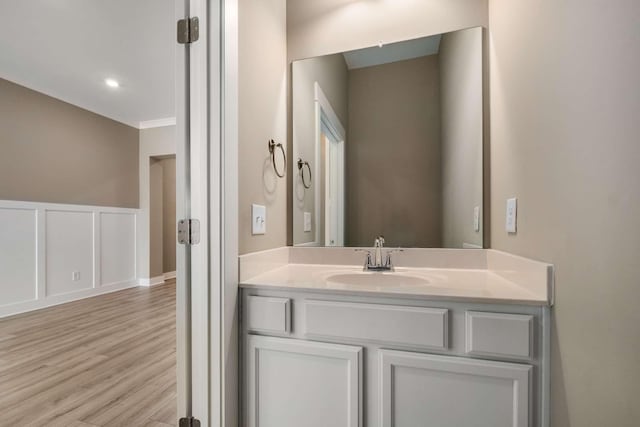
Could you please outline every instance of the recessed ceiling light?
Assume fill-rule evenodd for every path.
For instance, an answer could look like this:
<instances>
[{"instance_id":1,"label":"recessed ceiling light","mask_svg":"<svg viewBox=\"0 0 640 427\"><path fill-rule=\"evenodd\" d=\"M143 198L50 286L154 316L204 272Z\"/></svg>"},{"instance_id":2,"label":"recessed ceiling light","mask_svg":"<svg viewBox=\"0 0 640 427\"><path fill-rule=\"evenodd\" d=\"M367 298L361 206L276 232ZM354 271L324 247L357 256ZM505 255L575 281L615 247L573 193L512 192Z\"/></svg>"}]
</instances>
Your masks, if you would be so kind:
<instances>
[{"instance_id":1,"label":"recessed ceiling light","mask_svg":"<svg viewBox=\"0 0 640 427\"><path fill-rule=\"evenodd\" d=\"M118 88L119 86L119 82L114 79L110 78L106 78L108 79L105 79L105 84L110 87L113 88Z\"/></svg>"}]
</instances>

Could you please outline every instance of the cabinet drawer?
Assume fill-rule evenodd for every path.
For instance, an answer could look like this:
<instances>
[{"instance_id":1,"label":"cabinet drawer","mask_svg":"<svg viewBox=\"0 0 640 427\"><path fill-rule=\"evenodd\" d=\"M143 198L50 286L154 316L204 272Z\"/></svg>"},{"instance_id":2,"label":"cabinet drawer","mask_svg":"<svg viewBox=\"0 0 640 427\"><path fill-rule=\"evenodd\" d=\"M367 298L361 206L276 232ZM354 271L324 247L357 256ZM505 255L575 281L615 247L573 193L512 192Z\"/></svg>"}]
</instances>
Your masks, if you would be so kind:
<instances>
[{"instance_id":1,"label":"cabinet drawer","mask_svg":"<svg viewBox=\"0 0 640 427\"><path fill-rule=\"evenodd\" d=\"M520 359L531 359L533 355L533 331L534 317L530 315L523 315L485 312L466 311L466 338L465 347L466 353L473 355L492 356Z\"/></svg>"},{"instance_id":2,"label":"cabinet drawer","mask_svg":"<svg viewBox=\"0 0 640 427\"><path fill-rule=\"evenodd\" d=\"M306 300L305 305L305 335L310 337L339 338L346 338L358 340L371 341L382 344L392 344L433 349L446 349L448 345L448 310L431 308L374 304L337 302L333 301Z\"/></svg>"},{"instance_id":3,"label":"cabinet drawer","mask_svg":"<svg viewBox=\"0 0 640 427\"><path fill-rule=\"evenodd\" d=\"M284 334L291 332L291 303L289 298L283 298L256 296L247 296L247 306L245 310L245 315L247 327L249 331Z\"/></svg>"}]
</instances>

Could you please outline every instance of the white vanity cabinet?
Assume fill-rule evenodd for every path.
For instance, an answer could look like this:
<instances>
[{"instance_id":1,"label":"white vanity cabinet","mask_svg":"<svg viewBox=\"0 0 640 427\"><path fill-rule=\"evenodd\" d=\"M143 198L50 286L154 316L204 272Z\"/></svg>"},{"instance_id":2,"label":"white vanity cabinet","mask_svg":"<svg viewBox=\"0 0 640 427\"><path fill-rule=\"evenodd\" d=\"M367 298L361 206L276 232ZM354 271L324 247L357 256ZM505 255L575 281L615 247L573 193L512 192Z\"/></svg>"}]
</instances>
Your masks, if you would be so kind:
<instances>
[{"instance_id":1,"label":"white vanity cabinet","mask_svg":"<svg viewBox=\"0 0 640 427\"><path fill-rule=\"evenodd\" d=\"M247 425L265 427L269 426L290 427L299 426L318 427L335 426L356 427L361 425L362 367L362 347L282 338L249 335L246 340L247 348L247 362L246 366L247 384Z\"/></svg>"},{"instance_id":2,"label":"white vanity cabinet","mask_svg":"<svg viewBox=\"0 0 640 427\"><path fill-rule=\"evenodd\" d=\"M241 321L244 347L242 427L363 427L547 427L548 368L548 307L504 304L482 304L437 300L344 295L306 291L271 290L248 288L243 290Z\"/></svg>"}]
</instances>

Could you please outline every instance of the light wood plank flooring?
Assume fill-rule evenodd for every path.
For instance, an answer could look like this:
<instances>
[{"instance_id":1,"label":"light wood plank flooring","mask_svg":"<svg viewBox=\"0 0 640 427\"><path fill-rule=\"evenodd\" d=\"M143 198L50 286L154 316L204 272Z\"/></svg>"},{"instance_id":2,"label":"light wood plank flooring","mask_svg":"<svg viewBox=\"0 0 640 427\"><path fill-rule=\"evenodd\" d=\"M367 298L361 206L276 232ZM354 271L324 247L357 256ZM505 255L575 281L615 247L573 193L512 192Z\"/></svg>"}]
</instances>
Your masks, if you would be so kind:
<instances>
[{"instance_id":1,"label":"light wood plank flooring","mask_svg":"<svg viewBox=\"0 0 640 427\"><path fill-rule=\"evenodd\" d=\"M66 426L81 427L104 426L163 427L175 425L176 416L175 315L175 282L169 283L151 288L134 288L53 307L0 320L0 426Z\"/></svg>"}]
</instances>

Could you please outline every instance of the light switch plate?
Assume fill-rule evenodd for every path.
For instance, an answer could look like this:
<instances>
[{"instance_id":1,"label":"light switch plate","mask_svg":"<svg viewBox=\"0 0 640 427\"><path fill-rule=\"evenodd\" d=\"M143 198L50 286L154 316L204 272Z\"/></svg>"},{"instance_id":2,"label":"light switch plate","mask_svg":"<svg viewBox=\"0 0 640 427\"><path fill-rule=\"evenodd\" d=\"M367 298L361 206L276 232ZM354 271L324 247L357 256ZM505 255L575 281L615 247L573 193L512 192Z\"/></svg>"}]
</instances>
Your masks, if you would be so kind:
<instances>
[{"instance_id":1,"label":"light switch plate","mask_svg":"<svg viewBox=\"0 0 640 427\"><path fill-rule=\"evenodd\" d=\"M517 229L517 198L511 198L507 199L506 210L506 231L509 233L516 233Z\"/></svg>"},{"instance_id":2,"label":"light switch plate","mask_svg":"<svg viewBox=\"0 0 640 427\"><path fill-rule=\"evenodd\" d=\"M252 204L252 235L262 235L266 233L266 207L262 205Z\"/></svg>"},{"instance_id":3,"label":"light switch plate","mask_svg":"<svg viewBox=\"0 0 640 427\"><path fill-rule=\"evenodd\" d=\"M475 209L474 210L473 225L475 233L480 231L480 208L481 207L477 206L473 208Z\"/></svg>"},{"instance_id":4,"label":"light switch plate","mask_svg":"<svg viewBox=\"0 0 640 427\"><path fill-rule=\"evenodd\" d=\"M309 212L304 212L304 232L311 232L312 228L311 227L311 213Z\"/></svg>"}]
</instances>

